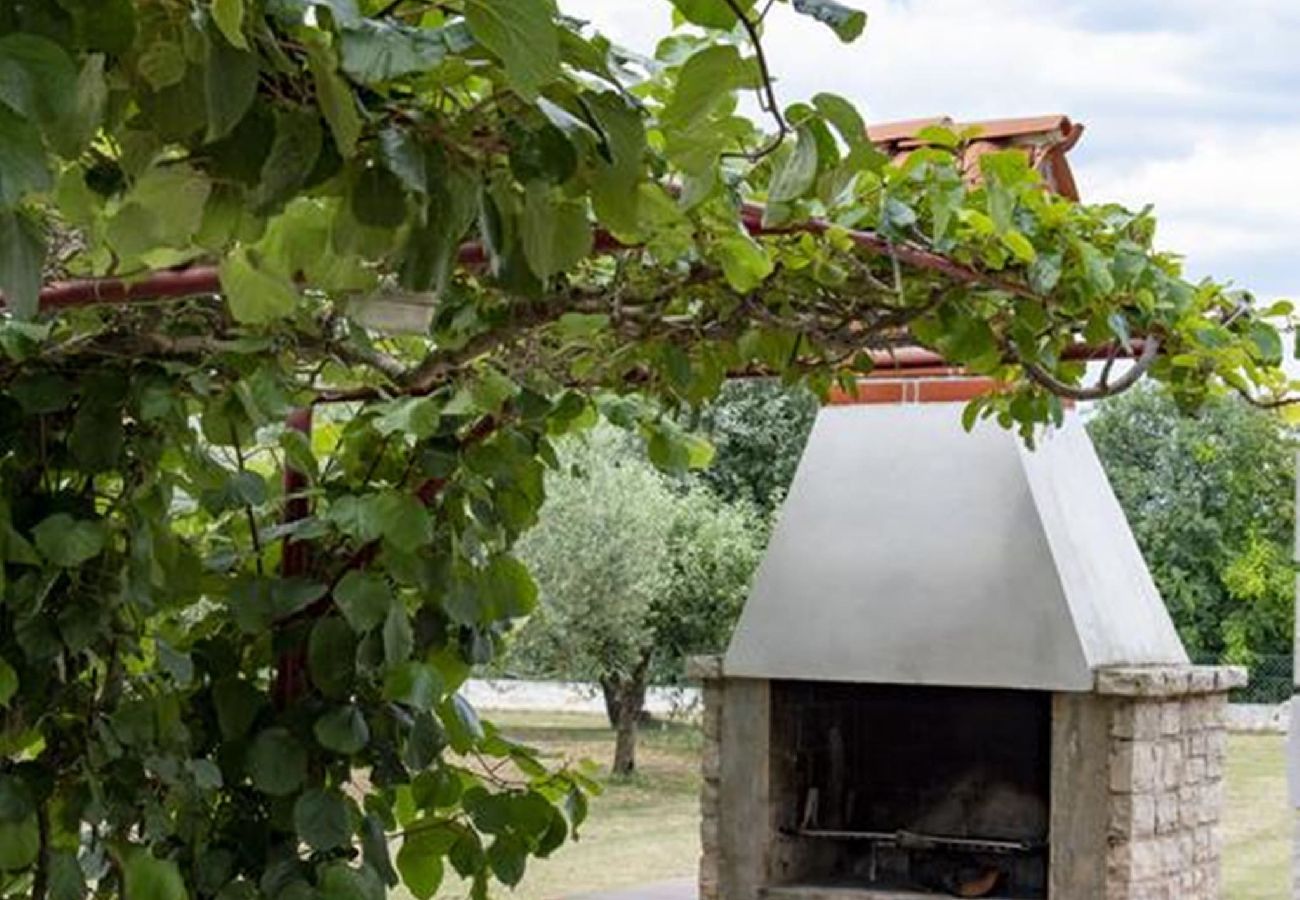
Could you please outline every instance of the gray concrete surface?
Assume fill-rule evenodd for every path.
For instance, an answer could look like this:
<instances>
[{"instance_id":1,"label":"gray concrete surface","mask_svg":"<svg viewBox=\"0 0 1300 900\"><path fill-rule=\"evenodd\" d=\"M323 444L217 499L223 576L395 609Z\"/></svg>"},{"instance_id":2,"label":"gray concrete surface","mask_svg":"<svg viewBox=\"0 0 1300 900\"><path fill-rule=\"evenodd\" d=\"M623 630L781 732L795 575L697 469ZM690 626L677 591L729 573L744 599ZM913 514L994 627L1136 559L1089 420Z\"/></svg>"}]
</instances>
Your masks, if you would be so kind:
<instances>
[{"instance_id":1,"label":"gray concrete surface","mask_svg":"<svg viewBox=\"0 0 1300 900\"><path fill-rule=\"evenodd\" d=\"M1066 425L1041 437L1030 453L1016 435L987 422L967 434L960 423L960 404L935 404L827 407L820 412L723 664L727 676L1090 691L1095 669L1111 665L1186 664L1187 658L1081 422L1068 416Z\"/></svg>"}]
</instances>

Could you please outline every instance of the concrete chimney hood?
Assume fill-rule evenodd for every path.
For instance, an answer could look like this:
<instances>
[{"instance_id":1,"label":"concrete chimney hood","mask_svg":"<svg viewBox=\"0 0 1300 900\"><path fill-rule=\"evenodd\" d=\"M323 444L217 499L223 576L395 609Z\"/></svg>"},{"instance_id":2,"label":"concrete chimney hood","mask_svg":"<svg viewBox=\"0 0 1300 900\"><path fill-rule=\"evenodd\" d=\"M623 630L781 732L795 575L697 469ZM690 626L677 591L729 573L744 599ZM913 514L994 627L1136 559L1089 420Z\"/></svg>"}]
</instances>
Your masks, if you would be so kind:
<instances>
[{"instance_id":1,"label":"concrete chimney hood","mask_svg":"<svg viewBox=\"0 0 1300 900\"><path fill-rule=\"evenodd\" d=\"M723 665L726 677L1078 691L1092 691L1097 669L1114 666L1187 665L1187 657L1084 428L1073 412L1064 427L1046 432L1033 452L1004 428L985 422L968 434L960 424L961 403L834 405L821 410Z\"/></svg>"}]
</instances>

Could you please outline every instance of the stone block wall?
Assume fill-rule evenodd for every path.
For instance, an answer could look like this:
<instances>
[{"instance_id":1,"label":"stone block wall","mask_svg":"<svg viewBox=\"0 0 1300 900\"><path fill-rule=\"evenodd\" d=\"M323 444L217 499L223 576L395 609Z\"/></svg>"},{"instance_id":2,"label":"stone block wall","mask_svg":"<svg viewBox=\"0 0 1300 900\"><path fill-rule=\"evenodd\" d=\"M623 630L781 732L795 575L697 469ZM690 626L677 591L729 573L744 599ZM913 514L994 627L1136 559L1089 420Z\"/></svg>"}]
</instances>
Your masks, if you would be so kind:
<instances>
[{"instance_id":1,"label":"stone block wall","mask_svg":"<svg viewBox=\"0 0 1300 900\"><path fill-rule=\"evenodd\" d=\"M703 743L701 759L701 794L700 799L701 821L701 852L698 881L698 900L720 900L720 788L721 712L724 686L721 659L717 657L698 657L689 661L687 674L701 685Z\"/></svg>"},{"instance_id":2,"label":"stone block wall","mask_svg":"<svg viewBox=\"0 0 1300 900\"><path fill-rule=\"evenodd\" d=\"M1227 691L1245 684L1245 671L1231 668L1173 667L1106 669L1098 674L1097 692L1110 706L1109 817L1106 869L1106 897L1127 900L1218 900L1221 892L1220 869L1221 842L1218 825L1223 801L1223 775L1227 736L1226 723Z\"/></svg>"}]
</instances>

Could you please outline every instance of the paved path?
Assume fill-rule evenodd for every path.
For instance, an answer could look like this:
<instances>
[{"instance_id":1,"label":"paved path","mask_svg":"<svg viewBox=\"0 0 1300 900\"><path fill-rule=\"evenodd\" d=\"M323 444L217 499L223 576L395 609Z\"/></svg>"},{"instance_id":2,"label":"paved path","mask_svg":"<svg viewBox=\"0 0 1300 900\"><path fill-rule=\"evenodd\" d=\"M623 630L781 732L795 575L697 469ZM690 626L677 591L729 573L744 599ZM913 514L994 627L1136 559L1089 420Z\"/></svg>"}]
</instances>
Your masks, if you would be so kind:
<instances>
[{"instance_id":1,"label":"paved path","mask_svg":"<svg viewBox=\"0 0 1300 900\"><path fill-rule=\"evenodd\" d=\"M581 895L570 900L696 900L696 880L693 876L629 888Z\"/></svg>"}]
</instances>

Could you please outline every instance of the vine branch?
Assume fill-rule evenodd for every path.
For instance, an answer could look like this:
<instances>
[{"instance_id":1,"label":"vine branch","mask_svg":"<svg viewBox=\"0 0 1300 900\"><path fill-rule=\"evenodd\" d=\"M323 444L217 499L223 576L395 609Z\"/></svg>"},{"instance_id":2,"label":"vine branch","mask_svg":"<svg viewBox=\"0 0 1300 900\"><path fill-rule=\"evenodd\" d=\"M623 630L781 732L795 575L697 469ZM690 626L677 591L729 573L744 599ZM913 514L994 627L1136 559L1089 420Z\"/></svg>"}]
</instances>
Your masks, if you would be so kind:
<instances>
[{"instance_id":1,"label":"vine branch","mask_svg":"<svg viewBox=\"0 0 1300 900\"><path fill-rule=\"evenodd\" d=\"M771 115L777 126L777 133L769 142L757 151L749 152L731 152L720 154L724 158L743 158L755 163L775 152L788 136L790 129L780 110L758 25L749 18L735 0L724 0L746 32L753 47L760 74L761 84L758 90L760 107Z\"/></svg>"}]
</instances>

